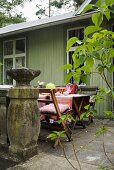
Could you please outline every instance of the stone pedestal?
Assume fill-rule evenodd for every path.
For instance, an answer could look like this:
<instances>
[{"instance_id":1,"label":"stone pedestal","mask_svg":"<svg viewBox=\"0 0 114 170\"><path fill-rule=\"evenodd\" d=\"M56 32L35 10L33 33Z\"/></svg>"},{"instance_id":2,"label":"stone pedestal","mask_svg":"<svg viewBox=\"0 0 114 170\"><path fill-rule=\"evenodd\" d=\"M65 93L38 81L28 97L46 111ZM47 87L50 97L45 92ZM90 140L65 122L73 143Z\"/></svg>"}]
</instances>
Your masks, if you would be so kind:
<instances>
[{"instance_id":1,"label":"stone pedestal","mask_svg":"<svg viewBox=\"0 0 114 170\"><path fill-rule=\"evenodd\" d=\"M4 147L8 147L8 143L7 128L7 114L9 102L9 97L7 96L8 90L10 87L7 86L7 89L5 85L5 88L4 85L0 85L0 145Z\"/></svg>"},{"instance_id":2,"label":"stone pedestal","mask_svg":"<svg viewBox=\"0 0 114 170\"><path fill-rule=\"evenodd\" d=\"M14 78L17 74L16 78L17 80L20 75L18 83L18 79L16 87L11 88L9 91L8 95L10 99L10 103L8 108L7 123L8 136L10 144L9 149L10 153L21 159L27 159L27 158L32 156L37 153L38 148L37 146L37 142L40 130L40 116L37 103L38 93L38 89L30 86L29 83L30 79L32 79L36 76L40 74L39 73L32 70L24 69L17 70L19 69L11 70L10 71L8 75L9 75ZM22 86L21 83L21 78L22 80ZM26 82L26 78L27 80L27 85ZM33 73L33 77L31 76ZM29 82L28 80L27 78L29 78Z\"/></svg>"}]
</instances>

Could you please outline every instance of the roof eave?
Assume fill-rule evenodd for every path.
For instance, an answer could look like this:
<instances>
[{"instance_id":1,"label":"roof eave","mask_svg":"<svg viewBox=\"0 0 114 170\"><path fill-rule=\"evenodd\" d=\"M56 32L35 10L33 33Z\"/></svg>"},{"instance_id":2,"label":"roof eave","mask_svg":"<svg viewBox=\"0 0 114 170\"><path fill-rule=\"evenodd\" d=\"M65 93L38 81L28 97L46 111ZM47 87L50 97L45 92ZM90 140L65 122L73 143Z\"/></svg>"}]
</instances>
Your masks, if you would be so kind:
<instances>
[{"instance_id":1,"label":"roof eave","mask_svg":"<svg viewBox=\"0 0 114 170\"><path fill-rule=\"evenodd\" d=\"M35 30L38 29L49 27L51 26L63 24L71 22L85 19L90 18L93 12L89 12L91 13L88 13L81 15L72 16L72 18L68 18L63 20L51 22L35 26L34 26L27 28L22 29L9 32L5 33L0 35L0 37L3 37L16 34L21 33L22 33Z\"/></svg>"}]
</instances>

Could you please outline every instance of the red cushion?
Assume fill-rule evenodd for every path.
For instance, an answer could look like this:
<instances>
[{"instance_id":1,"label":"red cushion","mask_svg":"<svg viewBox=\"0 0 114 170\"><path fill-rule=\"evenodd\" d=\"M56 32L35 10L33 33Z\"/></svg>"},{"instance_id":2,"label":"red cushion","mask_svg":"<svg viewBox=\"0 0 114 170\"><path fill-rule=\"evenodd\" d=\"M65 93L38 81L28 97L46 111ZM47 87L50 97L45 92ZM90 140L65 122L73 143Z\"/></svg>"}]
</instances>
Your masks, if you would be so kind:
<instances>
[{"instance_id":1,"label":"red cushion","mask_svg":"<svg viewBox=\"0 0 114 170\"><path fill-rule=\"evenodd\" d=\"M68 93L70 94L74 94L76 90L77 86L76 84L70 84L66 85L66 91L70 92Z\"/></svg>"},{"instance_id":2,"label":"red cushion","mask_svg":"<svg viewBox=\"0 0 114 170\"><path fill-rule=\"evenodd\" d=\"M54 113L56 114L56 112L54 104L51 103L51 104L46 105L40 108L39 107L40 112L49 113L47 112ZM62 113L69 109L69 105L65 104L58 104L61 114Z\"/></svg>"}]
</instances>

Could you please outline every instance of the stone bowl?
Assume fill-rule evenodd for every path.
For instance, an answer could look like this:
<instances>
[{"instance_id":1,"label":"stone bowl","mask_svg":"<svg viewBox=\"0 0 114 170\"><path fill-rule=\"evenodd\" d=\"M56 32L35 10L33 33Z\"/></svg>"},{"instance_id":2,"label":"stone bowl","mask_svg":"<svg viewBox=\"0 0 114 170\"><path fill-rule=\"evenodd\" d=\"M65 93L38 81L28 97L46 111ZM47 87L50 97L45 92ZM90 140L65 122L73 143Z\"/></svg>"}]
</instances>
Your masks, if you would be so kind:
<instances>
[{"instance_id":1,"label":"stone bowl","mask_svg":"<svg viewBox=\"0 0 114 170\"><path fill-rule=\"evenodd\" d=\"M41 71L40 70L36 70L22 67L23 68L14 68L16 69L13 68L6 71L6 74L16 81L16 86L21 85L21 86L26 85L30 85L30 81L31 81L36 77L40 75Z\"/></svg>"}]
</instances>

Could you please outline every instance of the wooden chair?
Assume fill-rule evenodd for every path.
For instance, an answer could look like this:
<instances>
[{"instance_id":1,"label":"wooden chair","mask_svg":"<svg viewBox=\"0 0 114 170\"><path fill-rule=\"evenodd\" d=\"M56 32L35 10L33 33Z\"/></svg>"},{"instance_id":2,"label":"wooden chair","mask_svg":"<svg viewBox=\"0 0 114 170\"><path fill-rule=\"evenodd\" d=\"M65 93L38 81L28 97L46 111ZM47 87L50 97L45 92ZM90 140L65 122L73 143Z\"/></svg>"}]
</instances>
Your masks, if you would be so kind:
<instances>
[{"instance_id":1,"label":"wooden chair","mask_svg":"<svg viewBox=\"0 0 114 170\"><path fill-rule=\"evenodd\" d=\"M56 90L54 89L39 88L39 92L40 94L44 94L48 96L50 96L50 98L48 97L47 99L47 97L43 99L40 99L39 97L38 102L42 103L41 102L45 103L47 104L40 108L39 109L42 117L42 115L43 115L45 119L43 120L41 120L41 126L43 127L55 129L61 130L62 129L64 130L69 141L71 141L71 132L72 134L70 127L69 129L69 124L66 122L62 122L61 125L57 123L60 118L62 114L71 114L72 112L72 110L68 108L70 107L67 105L68 106L63 105L65 104L58 104L55 94ZM54 112L50 109L50 105L51 107L53 106L55 110ZM60 109L60 106L64 108L63 110ZM65 106L66 108L65 110ZM53 104L50 104L51 103ZM46 126L47 125L49 126Z\"/></svg>"}]
</instances>

